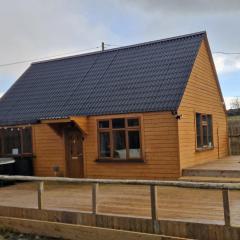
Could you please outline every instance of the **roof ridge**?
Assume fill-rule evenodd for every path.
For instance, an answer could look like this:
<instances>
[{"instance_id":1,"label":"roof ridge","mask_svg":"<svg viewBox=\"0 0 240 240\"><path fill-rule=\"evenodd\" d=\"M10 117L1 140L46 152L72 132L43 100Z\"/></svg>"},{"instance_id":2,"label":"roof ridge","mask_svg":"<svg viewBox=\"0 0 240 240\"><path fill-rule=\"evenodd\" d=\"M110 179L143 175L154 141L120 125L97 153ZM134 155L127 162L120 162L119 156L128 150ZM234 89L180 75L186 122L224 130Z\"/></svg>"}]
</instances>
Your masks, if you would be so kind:
<instances>
[{"instance_id":1,"label":"roof ridge","mask_svg":"<svg viewBox=\"0 0 240 240\"><path fill-rule=\"evenodd\" d=\"M171 41L180 39L184 38L193 37L201 35L206 35L206 31L201 31L197 32L181 35L171 37L155 40L145 42L134 44L132 44L115 48L108 49L103 51L98 51L90 52L79 54L63 57L56 58L43 60L39 61L33 62L30 64L33 65L38 64L65 60L73 58L88 56L96 54L101 54L109 52L121 50L126 49L139 47L149 45L158 43Z\"/></svg>"}]
</instances>

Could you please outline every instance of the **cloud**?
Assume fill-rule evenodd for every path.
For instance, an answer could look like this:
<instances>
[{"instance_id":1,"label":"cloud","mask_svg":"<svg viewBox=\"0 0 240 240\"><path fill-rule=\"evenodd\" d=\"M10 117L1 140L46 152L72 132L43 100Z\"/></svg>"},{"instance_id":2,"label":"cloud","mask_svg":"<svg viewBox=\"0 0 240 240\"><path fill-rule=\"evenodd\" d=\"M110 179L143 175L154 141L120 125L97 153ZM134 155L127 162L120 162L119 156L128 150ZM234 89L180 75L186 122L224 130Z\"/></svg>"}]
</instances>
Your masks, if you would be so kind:
<instances>
[{"instance_id":1,"label":"cloud","mask_svg":"<svg viewBox=\"0 0 240 240\"><path fill-rule=\"evenodd\" d=\"M165 0L137 0L139 1L131 0L127 0L127 2L132 4L136 6L137 7L144 9L144 11L170 11L176 13L182 13L195 14L199 12L204 13L214 13L219 12L226 13L230 11L231 12L239 12L240 7L240 3L239 0L228 0L230 1L222 0L210 0L212 1L206 0L193 1L191 0L180 0L182 1L176 0L167 1Z\"/></svg>"},{"instance_id":2,"label":"cloud","mask_svg":"<svg viewBox=\"0 0 240 240\"><path fill-rule=\"evenodd\" d=\"M69 1L63 0L53 0L49 1L45 0L40 1L36 0L25 0L21 1L15 0L10 1L0 1L0 27L1 31L0 56L0 64L18 61L52 55L79 50L100 45L101 41L108 36L115 37L101 22L93 25L86 15L86 1L81 1L73 0ZM0 82L2 75L10 75L19 76L26 68L30 64L23 64L0 68Z\"/></svg>"},{"instance_id":3,"label":"cloud","mask_svg":"<svg viewBox=\"0 0 240 240\"><path fill-rule=\"evenodd\" d=\"M131 12L135 13L138 18L142 31L138 34L149 40L157 39L205 30L207 31L212 51L240 52L239 41L240 43L240 33L235 30L239 28L240 14L240 0L231 0L227 1L223 0L201 0L197 1L187 0L172 0L168 1L164 0L141 0L137 1L133 0L121 0L122 5ZM238 71L240 70L240 60L239 56L227 55L219 55L214 54L214 58L218 73L226 73Z\"/></svg>"},{"instance_id":4,"label":"cloud","mask_svg":"<svg viewBox=\"0 0 240 240\"><path fill-rule=\"evenodd\" d=\"M240 71L240 54L239 56L229 55L220 55L216 54L215 56L214 54L214 60L217 71L219 74Z\"/></svg>"}]
</instances>

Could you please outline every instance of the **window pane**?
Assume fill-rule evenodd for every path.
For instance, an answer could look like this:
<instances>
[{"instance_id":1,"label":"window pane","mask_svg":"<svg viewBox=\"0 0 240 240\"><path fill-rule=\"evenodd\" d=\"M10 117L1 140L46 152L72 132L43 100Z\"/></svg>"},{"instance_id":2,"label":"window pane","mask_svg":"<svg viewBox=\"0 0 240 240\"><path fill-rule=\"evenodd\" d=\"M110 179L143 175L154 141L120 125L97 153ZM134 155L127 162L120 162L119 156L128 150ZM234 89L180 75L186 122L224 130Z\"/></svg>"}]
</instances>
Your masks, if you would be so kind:
<instances>
[{"instance_id":1,"label":"window pane","mask_svg":"<svg viewBox=\"0 0 240 240\"><path fill-rule=\"evenodd\" d=\"M213 142L212 129L212 116L210 115L207 116L208 120L207 118L208 126L208 146L211 147L213 146Z\"/></svg>"},{"instance_id":2,"label":"window pane","mask_svg":"<svg viewBox=\"0 0 240 240\"><path fill-rule=\"evenodd\" d=\"M141 157L140 150L140 136L139 131L130 131L128 132L129 146L129 157L132 158L139 158Z\"/></svg>"},{"instance_id":3,"label":"window pane","mask_svg":"<svg viewBox=\"0 0 240 240\"><path fill-rule=\"evenodd\" d=\"M208 131L208 127L207 126L203 126L203 144L204 146L208 145L208 135L207 137Z\"/></svg>"},{"instance_id":4,"label":"window pane","mask_svg":"<svg viewBox=\"0 0 240 240\"><path fill-rule=\"evenodd\" d=\"M100 157L109 157L111 156L110 145L110 136L109 132L101 132L100 135Z\"/></svg>"},{"instance_id":5,"label":"window pane","mask_svg":"<svg viewBox=\"0 0 240 240\"><path fill-rule=\"evenodd\" d=\"M202 143L201 145L201 114L197 113L196 116L196 124L197 138L197 147L201 147Z\"/></svg>"},{"instance_id":6,"label":"window pane","mask_svg":"<svg viewBox=\"0 0 240 240\"><path fill-rule=\"evenodd\" d=\"M119 118L117 119L113 119L112 122L112 127L115 128L125 128L125 119L123 118Z\"/></svg>"},{"instance_id":7,"label":"window pane","mask_svg":"<svg viewBox=\"0 0 240 240\"><path fill-rule=\"evenodd\" d=\"M21 152L20 135L20 131L16 128L12 128L14 129L7 129L3 130L4 134L3 140L4 144L4 154L20 154Z\"/></svg>"},{"instance_id":8,"label":"window pane","mask_svg":"<svg viewBox=\"0 0 240 240\"><path fill-rule=\"evenodd\" d=\"M137 119L128 119L128 126L131 127L139 126L139 119L135 118Z\"/></svg>"},{"instance_id":9,"label":"window pane","mask_svg":"<svg viewBox=\"0 0 240 240\"><path fill-rule=\"evenodd\" d=\"M207 120L207 116L206 115L202 115L202 121L206 121Z\"/></svg>"},{"instance_id":10,"label":"window pane","mask_svg":"<svg viewBox=\"0 0 240 240\"><path fill-rule=\"evenodd\" d=\"M22 142L23 146L23 153L32 153L32 129L28 127L28 128L23 129L22 132L23 144Z\"/></svg>"},{"instance_id":11,"label":"window pane","mask_svg":"<svg viewBox=\"0 0 240 240\"><path fill-rule=\"evenodd\" d=\"M109 120L101 120L103 121L99 121L99 128L109 128Z\"/></svg>"},{"instance_id":12,"label":"window pane","mask_svg":"<svg viewBox=\"0 0 240 240\"><path fill-rule=\"evenodd\" d=\"M125 135L125 131L113 131L113 145L114 149L113 149L114 151L113 156L114 154L114 158L126 159L126 146Z\"/></svg>"}]
</instances>

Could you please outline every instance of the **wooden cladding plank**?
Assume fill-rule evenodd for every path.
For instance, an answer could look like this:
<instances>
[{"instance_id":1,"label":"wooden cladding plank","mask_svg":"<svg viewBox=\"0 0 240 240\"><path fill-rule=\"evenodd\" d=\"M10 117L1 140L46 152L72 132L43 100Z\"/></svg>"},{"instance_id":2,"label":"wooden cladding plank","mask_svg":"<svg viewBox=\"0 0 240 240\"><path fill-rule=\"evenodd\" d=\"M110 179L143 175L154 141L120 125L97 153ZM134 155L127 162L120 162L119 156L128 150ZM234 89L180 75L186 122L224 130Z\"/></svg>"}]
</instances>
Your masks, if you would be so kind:
<instances>
[{"instance_id":1,"label":"wooden cladding plank","mask_svg":"<svg viewBox=\"0 0 240 240\"><path fill-rule=\"evenodd\" d=\"M53 166L59 166L60 170L60 172L63 176L65 173L65 150L64 141L63 137L59 136L48 124L38 124L33 126L34 130L34 152L36 156L36 158L34 162L34 169L35 175L40 176L54 176Z\"/></svg>"},{"instance_id":2,"label":"wooden cladding plank","mask_svg":"<svg viewBox=\"0 0 240 240\"><path fill-rule=\"evenodd\" d=\"M104 239L108 239L105 234L112 236L111 231L117 234L124 240L127 235L121 235L120 231L113 230L113 229L124 230L123 232L131 231L132 234L138 231L139 235L131 235L138 239L144 239L145 234L141 234L141 232L148 233L152 233L152 221L149 219L124 217L101 215L94 216L87 213L64 212L60 211L43 210L16 208L0 207L0 225L2 229L9 229L15 231L37 234L39 235L48 233L49 234L53 233L57 235L49 235L49 237L59 237L69 239L69 237L73 235L77 239L82 239L78 237L83 234L82 232L89 233L88 229L91 229L91 239L99 238L95 237L95 229L99 229L98 233L99 234L103 233ZM240 237L240 228L238 227L227 226L212 224L205 224L190 222L167 220L159 220L158 223L160 227L160 235L149 234L150 237L156 236L161 237L166 240L169 239L188 239L211 240L222 240L227 239L238 240ZM89 228L89 226L95 226L99 226L95 228ZM68 235L61 235L63 231L66 234L71 233ZM102 229L107 231L99 232ZM74 224L65 224L70 222ZM93 220L96 217L97 221Z\"/></svg>"},{"instance_id":3,"label":"wooden cladding plank","mask_svg":"<svg viewBox=\"0 0 240 240\"><path fill-rule=\"evenodd\" d=\"M121 239L130 240L134 240L138 239L145 240L169 240L173 239L174 240L181 239L183 238L170 237L158 235L143 233L126 231L113 229L109 229L89 226L77 225L60 223L44 221L23 219L14 218L0 217L0 228L5 230L6 229L19 232L33 234L41 235L49 237L53 237L57 238L73 240L90 240L94 239L103 240L123 240Z\"/></svg>"},{"instance_id":4,"label":"wooden cladding plank","mask_svg":"<svg viewBox=\"0 0 240 240\"><path fill-rule=\"evenodd\" d=\"M207 162L211 160L223 157L228 154L227 133L227 121L226 116L222 102L221 95L218 88L217 82L209 55L206 43L204 40L201 45L194 65L183 97L179 109L179 113L183 115L182 119L178 123L179 144L181 168L184 168ZM195 113L196 112L212 114L213 118L213 133L214 149L210 151L195 152L196 144Z\"/></svg>"}]
</instances>

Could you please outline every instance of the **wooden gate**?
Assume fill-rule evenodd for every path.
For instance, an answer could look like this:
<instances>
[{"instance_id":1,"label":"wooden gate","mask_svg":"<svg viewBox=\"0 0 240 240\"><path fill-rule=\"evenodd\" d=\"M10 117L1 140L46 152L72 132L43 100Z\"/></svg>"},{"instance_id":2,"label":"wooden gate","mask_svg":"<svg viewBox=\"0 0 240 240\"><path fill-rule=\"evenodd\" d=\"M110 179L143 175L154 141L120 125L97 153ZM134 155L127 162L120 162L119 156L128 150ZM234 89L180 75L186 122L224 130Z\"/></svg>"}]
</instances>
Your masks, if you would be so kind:
<instances>
[{"instance_id":1,"label":"wooden gate","mask_svg":"<svg viewBox=\"0 0 240 240\"><path fill-rule=\"evenodd\" d=\"M230 153L233 155L240 155L240 120L233 120L228 122L229 132L229 137Z\"/></svg>"}]
</instances>

